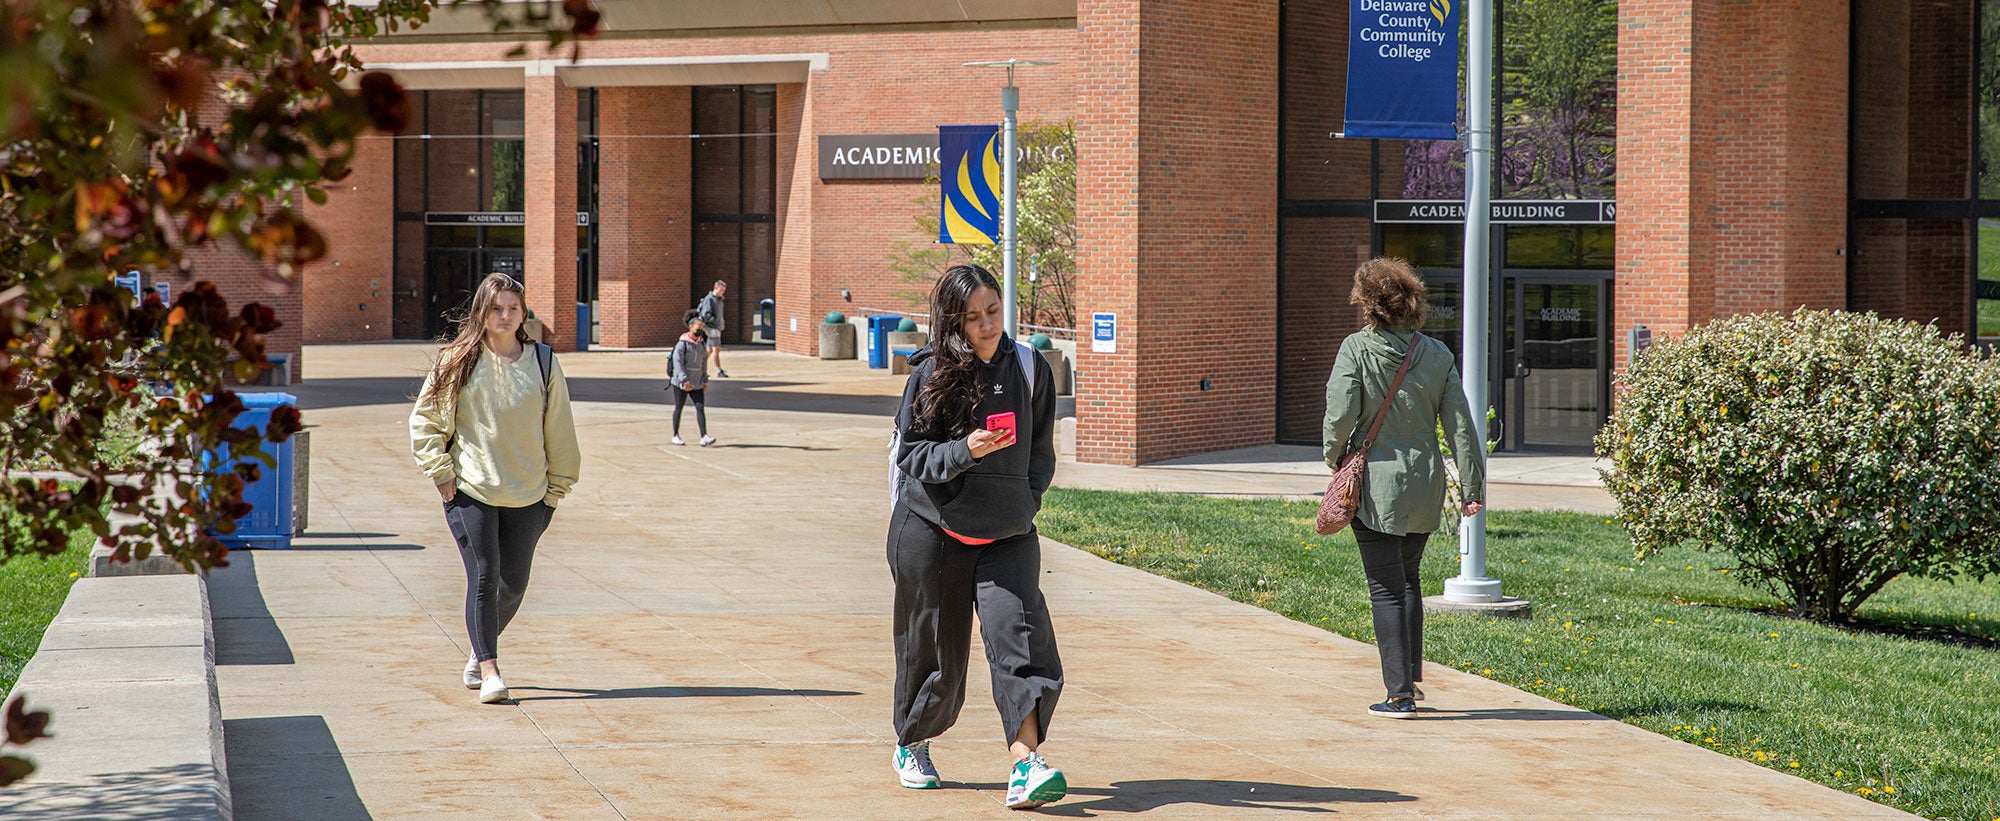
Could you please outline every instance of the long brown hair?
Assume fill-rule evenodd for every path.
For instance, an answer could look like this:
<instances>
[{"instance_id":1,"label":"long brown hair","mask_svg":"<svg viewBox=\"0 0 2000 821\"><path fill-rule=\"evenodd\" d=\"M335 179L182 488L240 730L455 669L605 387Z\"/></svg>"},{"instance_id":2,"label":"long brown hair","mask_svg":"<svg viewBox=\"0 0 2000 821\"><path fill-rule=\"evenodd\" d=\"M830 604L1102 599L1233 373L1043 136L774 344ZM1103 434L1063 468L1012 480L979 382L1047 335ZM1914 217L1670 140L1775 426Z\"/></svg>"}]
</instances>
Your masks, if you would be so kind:
<instances>
[{"instance_id":1,"label":"long brown hair","mask_svg":"<svg viewBox=\"0 0 2000 821\"><path fill-rule=\"evenodd\" d=\"M486 276L475 290L467 312L460 318L456 336L447 341L434 365L429 383L431 391L441 397L445 408L455 410L457 399L463 387L472 375L483 347L484 322L495 298L501 292L513 293L522 299L525 307L525 288L519 281L506 274L495 272ZM525 322L516 328L516 338L525 345L532 342L526 331Z\"/></svg>"},{"instance_id":2,"label":"long brown hair","mask_svg":"<svg viewBox=\"0 0 2000 821\"><path fill-rule=\"evenodd\" d=\"M947 269L934 288L931 300L931 354L936 364L915 399L912 414L914 430L926 435L959 438L971 433L980 396L977 381L977 354L964 329L964 318L969 311L969 299L978 288L986 287L1000 293L1000 285L989 270L974 264L960 264Z\"/></svg>"},{"instance_id":3,"label":"long brown hair","mask_svg":"<svg viewBox=\"0 0 2000 821\"><path fill-rule=\"evenodd\" d=\"M1360 306L1369 325L1379 330L1390 331L1408 331L1420 328L1425 320L1428 308L1425 285L1412 266L1402 259L1378 257L1366 261L1357 268L1349 304Z\"/></svg>"}]
</instances>

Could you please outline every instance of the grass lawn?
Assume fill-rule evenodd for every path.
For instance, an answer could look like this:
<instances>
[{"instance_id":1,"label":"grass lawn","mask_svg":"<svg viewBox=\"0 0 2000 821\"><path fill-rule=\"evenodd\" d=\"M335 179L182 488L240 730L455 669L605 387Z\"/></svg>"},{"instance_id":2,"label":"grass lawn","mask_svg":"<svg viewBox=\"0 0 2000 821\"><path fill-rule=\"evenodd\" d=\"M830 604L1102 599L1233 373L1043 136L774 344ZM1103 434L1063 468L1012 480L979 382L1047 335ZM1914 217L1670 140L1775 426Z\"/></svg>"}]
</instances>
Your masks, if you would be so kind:
<instances>
[{"instance_id":1,"label":"grass lawn","mask_svg":"<svg viewBox=\"0 0 2000 821\"><path fill-rule=\"evenodd\" d=\"M85 530L72 538L70 546L63 554L51 558L18 557L0 565L0 692L10 691L24 666L37 649L47 626L57 614L76 576L87 570L93 537Z\"/></svg>"},{"instance_id":2,"label":"grass lawn","mask_svg":"<svg viewBox=\"0 0 2000 821\"><path fill-rule=\"evenodd\" d=\"M1489 517L1489 573L1535 606L1533 621L1430 615L1426 631L1427 659L1932 818L2000 819L2000 579L1955 584L1900 578L1865 604L1860 615L1889 629L1941 638L1919 639L1828 627L1773 614L1776 599L1737 584L1728 557L1680 550L1637 563L1622 528L1607 519L1580 514L1500 512ZM1321 538L1311 532L1316 503L1056 489L1050 490L1038 523L1045 535L1109 559L1210 590L1365 642L1374 640L1363 575L1351 533ZM1456 533L1440 533L1430 544L1423 568L1428 593L1457 572Z\"/></svg>"}]
</instances>

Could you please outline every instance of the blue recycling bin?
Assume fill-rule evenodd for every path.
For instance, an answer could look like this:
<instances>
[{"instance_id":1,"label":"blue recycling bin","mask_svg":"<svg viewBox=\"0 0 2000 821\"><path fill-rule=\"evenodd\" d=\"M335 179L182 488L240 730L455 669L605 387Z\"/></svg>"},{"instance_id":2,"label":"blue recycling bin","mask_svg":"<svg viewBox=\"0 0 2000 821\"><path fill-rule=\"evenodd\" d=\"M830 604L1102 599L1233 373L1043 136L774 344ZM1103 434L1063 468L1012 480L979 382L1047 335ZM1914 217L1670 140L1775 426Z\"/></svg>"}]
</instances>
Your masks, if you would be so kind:
<instances>
[{"instance_id":1,"label":"blue recycling bin","mask_svg":"<svg viewBox=\"0 0 2000 821\"><path fill-rule=\"evenodd\" d=\"M868 317L868 321L866 350L869 368L887 368L889 364L889 353L887 341L887 335L897 329L902 317L895 314L883 314Z\"/></svg>"},{"instance_id":2,"label":"blue recycling bin","mask_svg":"<svg viewBox=\"0 0 2000 821\"><path fill-rule=\"evenodd\" d=\"M275 465L267 466L255 459L242 460L259 466L261 473L258 481L248 484L243 493L244 500L252 506L251 512L237 522L236 532L229 534L215 534L229 548L290 549L294 535L294 486L293 443L288 439L281 443L261 442L261 448L275 459ZM281 392L239 393L246 410L236 418L233 427L253 429L261 436L271 419L273 411L281 405L297 405L296 396ZM206 469L220 470L220 452L211 451L204 460Z\"/></svg>"},{"instance_id":3,"label":"blue recycling bin","mask_svg":"<svg viewBox=\"0 0 2000 821\"><path fill-rule=\"evenodd\" d=\"M575 351L588 351L591 338L591 304L586 302L576 302Z\"/></svg>"}]
</instances>

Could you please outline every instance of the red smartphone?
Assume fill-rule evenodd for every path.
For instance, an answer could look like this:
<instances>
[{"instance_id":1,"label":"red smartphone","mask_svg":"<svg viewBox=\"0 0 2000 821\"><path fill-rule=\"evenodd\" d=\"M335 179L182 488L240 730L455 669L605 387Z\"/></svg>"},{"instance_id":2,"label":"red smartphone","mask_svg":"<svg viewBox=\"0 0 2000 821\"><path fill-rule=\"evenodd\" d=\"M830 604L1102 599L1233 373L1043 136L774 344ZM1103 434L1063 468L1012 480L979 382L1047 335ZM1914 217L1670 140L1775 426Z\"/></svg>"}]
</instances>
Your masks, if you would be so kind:
<instances>
[{"instance_id":1,"label":"red smartphone","mask_svg":"<svg viewBox=\"0 0 2000 821\"><path fill-rule=\"evenodd\" d=\"M986 429L990 431L1007 430L1011 438L1016 432L1016 414L1010 411L991 415L986 419Z\"/></svg>"}]
</instances>

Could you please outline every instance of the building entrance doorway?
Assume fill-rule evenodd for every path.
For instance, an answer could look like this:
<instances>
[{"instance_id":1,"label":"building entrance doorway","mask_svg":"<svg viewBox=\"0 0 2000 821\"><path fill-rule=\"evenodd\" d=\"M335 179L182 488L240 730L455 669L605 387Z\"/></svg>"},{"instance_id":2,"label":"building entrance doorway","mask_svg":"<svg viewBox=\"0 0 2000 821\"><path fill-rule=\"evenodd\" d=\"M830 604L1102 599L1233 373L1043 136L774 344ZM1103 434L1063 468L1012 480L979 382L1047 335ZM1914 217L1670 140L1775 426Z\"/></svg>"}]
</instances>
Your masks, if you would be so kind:
<instances>
[{"instance_id":1,"label":"building entrance doorway","mask_svg":"<svg viewBox=\"0 0 2000 821\"><path fill-rule=\"evenodd\" d=\"M1506 448L1518 451L1591 454L1595 434L1608 418L1610 406L1612 281L1607 272L1539 272L1507 270L1503 274L1505 309L1499 365L1504 398L1500 404Z\"/></svg>"},{"instance_id":2,"label":"building entrance doorway","mask_svg":"<svg viewBox=\"0 0 2000 821\"><path fill-rule=\"evenodd\" d=\"M425 336L435 338L455 330L457 322L467 310L475 288L487 274L498 272L520 279L524 272L523 229L519 224L481 225L434 224L427 227L426 238L423 303ZM495 214L494 219L512 219L516 214Z\"/></svg>"}]
</instances>

